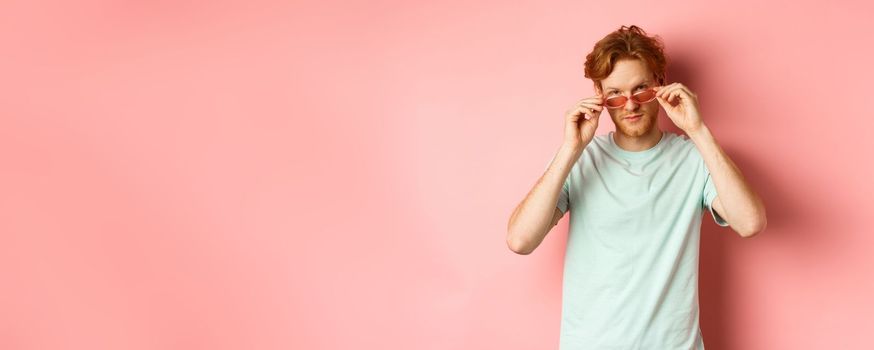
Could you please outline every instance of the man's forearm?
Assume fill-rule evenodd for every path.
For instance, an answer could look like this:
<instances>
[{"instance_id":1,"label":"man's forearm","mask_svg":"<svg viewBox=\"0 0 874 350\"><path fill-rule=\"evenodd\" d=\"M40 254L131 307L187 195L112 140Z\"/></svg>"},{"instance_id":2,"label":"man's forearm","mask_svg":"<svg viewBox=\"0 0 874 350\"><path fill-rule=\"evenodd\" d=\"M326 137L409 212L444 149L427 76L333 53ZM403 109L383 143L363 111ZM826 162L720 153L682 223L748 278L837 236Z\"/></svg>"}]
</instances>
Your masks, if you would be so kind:
<instances>
[{"instance_id":1,"label":"man's forearm","mask_svg":"<svg viewBox=\"0 0 874 350\"><path fill-rule=\"evenodd\" d=\"M746 181L737 167L718 144L709 129L704 125L697 131L688 134L690 138L699 150L710 173L718 194L718 198L724 212L719 213L735 231L745 236L754 234L762 230L766 224L765 208L760 198Z\"/></svg>"},{"instance_id":2,"label":"man's forearm","mask_svg":"<svg viewBox=\"0 0 874 350\"><path fill-rule=\"evenodd\" d=\"M572 166L577 160L582 152L582 148L563 145L559 150L547 169L523 200L515 209L509 221L507 242L511 249L521 254L527 254L534 250L542 241L551 228L551 224L562 186L568 175Z\"/></svg>"}]
</instances>

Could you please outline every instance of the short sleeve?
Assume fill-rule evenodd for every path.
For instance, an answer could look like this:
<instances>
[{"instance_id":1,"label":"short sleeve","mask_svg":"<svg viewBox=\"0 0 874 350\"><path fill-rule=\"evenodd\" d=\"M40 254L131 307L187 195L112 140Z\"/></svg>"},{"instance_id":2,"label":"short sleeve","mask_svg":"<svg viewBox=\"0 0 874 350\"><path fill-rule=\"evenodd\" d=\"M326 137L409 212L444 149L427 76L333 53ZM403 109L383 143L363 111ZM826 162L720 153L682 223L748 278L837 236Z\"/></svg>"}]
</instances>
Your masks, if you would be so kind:
<instances>
[{"instance_id":1,"label":"short sleeve","mask_svg":"<svg viewBox=\"0 0 874 350\"><path fill-rule=\"evenodd\" d=\"M562 214L566 213L570 206L569 199L569 193L570 179L573 173L574 172L570 172L566 178L563 184L562 189L559 194L559 198L556 207L564 213ZM545 165L544 172L548 169L552 161L552 159Z\"/></svg>"},{"instance_id":2,"label":"short sleeve","mask_svg":"<svg viewBox=\"0 0 874 350\"><path fill-rule=\"evenodd\" d=\"M570 173L562 186L562 190L559 195L559 199L557 204L557 208L561 210L563 214L567 212L569 205L569 183Z\"/></svg>"},{"instance_id":3,"label":"short sleeve","mask_svg":"<svg viewBox=\"0 0 874 350\"><path fill-rule=\"evenodd\" d=\"M713 200L717 197L718 194L709 171L703 163L702 159L702 167L704 170L704 175L702 175L706 177L702 200L702 204L704 209L710 212L713 218L717 225L724 227L728 227L729 225L727 221L726 221L713 209L712 204Z\"/></svg>"}]
</instances>

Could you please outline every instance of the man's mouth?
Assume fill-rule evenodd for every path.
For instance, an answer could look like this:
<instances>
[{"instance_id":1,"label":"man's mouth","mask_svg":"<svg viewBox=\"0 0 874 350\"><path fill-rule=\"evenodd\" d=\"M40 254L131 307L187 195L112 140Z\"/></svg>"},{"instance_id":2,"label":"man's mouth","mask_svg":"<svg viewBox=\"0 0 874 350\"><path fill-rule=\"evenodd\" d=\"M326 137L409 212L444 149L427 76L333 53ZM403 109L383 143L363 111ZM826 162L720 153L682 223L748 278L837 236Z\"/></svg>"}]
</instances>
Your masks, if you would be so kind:
<instances>
[{"instance_id":1,"label":"man's mouth","mask_svg":"<svg viewBox=\"0 0 874 350\"><path fill-rule=\"evenodd\" d=\"M624 117L623 119L630 120L635 120L639 119L642 115L643 114L635 114L637 115L632 115Z\"/></svg>"}]
</instances>

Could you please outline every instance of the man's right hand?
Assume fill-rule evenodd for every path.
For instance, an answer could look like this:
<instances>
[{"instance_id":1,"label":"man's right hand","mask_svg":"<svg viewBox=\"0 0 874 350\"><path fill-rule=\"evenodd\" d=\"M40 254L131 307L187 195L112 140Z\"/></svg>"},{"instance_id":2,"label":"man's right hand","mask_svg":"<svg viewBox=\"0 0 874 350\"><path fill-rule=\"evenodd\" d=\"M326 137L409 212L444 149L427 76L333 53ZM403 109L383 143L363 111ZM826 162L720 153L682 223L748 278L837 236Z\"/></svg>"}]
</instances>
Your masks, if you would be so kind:
<instances>
[{"instance_id":1,"label":"man's right hand","mask_svg":"<svg viewBox=\"0 0 874 350\"><path fill-rule=\"evenodd\" d=\"M598 94L581 100L566 113L565 134L564 144L577 150L583 149L593 138L597 128L600 115L603 109L603 99L602 95Z\"/></svg>"}]
</instances>

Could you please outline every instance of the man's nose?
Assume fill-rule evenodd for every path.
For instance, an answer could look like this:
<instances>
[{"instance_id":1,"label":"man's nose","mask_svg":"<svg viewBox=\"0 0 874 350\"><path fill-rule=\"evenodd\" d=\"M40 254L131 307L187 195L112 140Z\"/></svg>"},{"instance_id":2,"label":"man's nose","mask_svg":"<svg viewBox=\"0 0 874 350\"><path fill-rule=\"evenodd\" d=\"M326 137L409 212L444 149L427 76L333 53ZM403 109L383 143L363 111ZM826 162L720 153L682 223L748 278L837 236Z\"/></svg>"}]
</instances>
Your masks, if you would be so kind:
<instances>
[{"instance_id":1,"label":"man's nose","mask_svg":"<svg viewBox=\"0 0 874 350\"><path fill-rule=\"evenodd\" d=\"M633 99L629 98L628 98L626 102L625 107L624 109L627 111L633 111L637 110L639 106Z\"/></svg>"}]
</instances>

